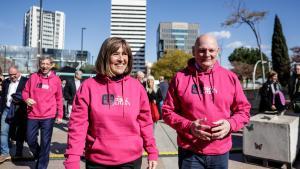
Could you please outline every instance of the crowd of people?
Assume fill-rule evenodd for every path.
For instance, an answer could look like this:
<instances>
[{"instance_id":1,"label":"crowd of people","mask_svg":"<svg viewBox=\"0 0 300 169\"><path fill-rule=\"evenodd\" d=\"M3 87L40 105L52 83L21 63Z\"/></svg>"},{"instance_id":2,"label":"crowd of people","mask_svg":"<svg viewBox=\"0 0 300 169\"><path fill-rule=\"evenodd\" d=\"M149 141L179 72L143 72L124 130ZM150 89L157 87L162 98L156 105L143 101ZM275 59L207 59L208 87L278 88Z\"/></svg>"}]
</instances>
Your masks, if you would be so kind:
<instances>
[{"instance_id":1,"label":"crowd of people","mask_svg":"<svg viewBox=\"0 0 300 169\"><path fill-rule=\"evenodd\" d=\"M161 75L157 81L152 75L146 76L139 70L133 78L132 74L133 56L128 42L122 38L116 37L107 38L102 44L95 64L96 76L83 81L82 76L83 72L78 69L75 73L74 78L60 79L52 69L54 65L51 57L39 57L39 71L32 74L27 78L22 76L16 65L8 68L8 78L4 79L0 68L0 87L1 137L0 162L10 159L9 146L9 139L16 140L16 157L22 156L25 139L36 162L36 169L46 169L48 165L51 141L54 123L61 123L64 116L68 121L68 135L64 166L68 169L79 169L81 156L85 156L86 168L99 168L103 169L114 168L125 169L129 168L136 169L141 169L143 148L148 153L148 169L155 169L158 164L158 151L154 135L155 124L158 120L162 120L177 131L178 147L178 165L180 169L201 168L215 168L224 169L228 168L229 152L232 146L231 133L240 130L245 124L249 122L251 106L244 94L238 78L234 73L224 68L218 63L217 58L220 49L214 36L207 34L203 34L196 39L193 49L193 58L188 61L187 67L177 72L169 82ZM260 90L261 96L261 111L279 111L285 109L285 99L278 81L276 72L271 71L267 81ZM295 104L295 111L300 111L300 65L295 65L295 72L289 86L291 98ZM40 141L37 140L40 131Z\"/></svg>"}]
</instances>

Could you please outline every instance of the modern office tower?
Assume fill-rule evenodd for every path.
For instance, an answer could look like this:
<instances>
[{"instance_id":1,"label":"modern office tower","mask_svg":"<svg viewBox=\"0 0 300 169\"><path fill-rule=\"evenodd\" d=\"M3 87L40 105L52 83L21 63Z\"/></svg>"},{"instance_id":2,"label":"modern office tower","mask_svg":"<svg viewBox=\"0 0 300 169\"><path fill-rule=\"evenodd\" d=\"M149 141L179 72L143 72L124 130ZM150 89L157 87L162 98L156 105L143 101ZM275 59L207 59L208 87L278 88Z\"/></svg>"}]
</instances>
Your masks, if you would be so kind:
<instances>
[{"instance_id":1,"label":"modern office tower","mask_svg":"<svg viewBox=\"0 0 300 169\"><path fill-rule=\"evenodd\" d=\"M65 27L65 15L63 12L57 11L53 12L44 10L42 10L42 48L59 49L64 49ZM40 12L40 7L34 6L32 6L29 11L26 12L24 17L23 40L23 46L36 47L38 47L39 38L39 34Z\"/></svg>"},{"instance_id":2,"label":"modern office tower","mask_svg":"<svg viewBox=\"0 0 300 169\"><path fill-rule=\"evenodd\" d=\"M133 73L138 72L136 71L141 71L145 72L145 52L146 30L146 0L111 0L111 37L117 36L126 39L129 43L131 47L133 55Z\"/></svg>"},{"instance_id":3,"label":"modern office tower","mask_svg":"<svg viewBox=\"0 0 300 169\"><path fill-rule=\"evenodd\" d=\"M193 23L173 22L161 22L159 25L157 32L157 60L162 57L164 53L168 50L173 50L175 49L184 51L188 53L192 54L192 47L194 44L199 32L199 24Z\"/></svg>"}]
</instances>

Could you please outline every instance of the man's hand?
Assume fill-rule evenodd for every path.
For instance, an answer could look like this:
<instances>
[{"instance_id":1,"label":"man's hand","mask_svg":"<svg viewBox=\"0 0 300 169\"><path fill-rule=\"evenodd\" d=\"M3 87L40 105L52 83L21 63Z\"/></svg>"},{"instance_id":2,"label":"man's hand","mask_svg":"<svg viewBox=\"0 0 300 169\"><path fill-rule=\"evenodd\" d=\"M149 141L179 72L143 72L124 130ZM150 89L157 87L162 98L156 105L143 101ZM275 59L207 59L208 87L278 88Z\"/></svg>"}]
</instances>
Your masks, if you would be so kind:
<instances>
[{"instance_id":1,"label":"man's hand","mask_svg":"<svg viewBox=\"0 0 300 169\"><path fill-rule=\"evenodd\" d=\"M57 124L61 124L62 123L62 119L60 118L56 118L55 123Z\"/></svg>"},{"instance_id":2,"label":"man's hand","mask_svg":"<svg viewBox=\"0 0 300 169\"><path fill-rule=\"evenodd\" d=\"M28 106L32 106L32 105L36 104L35 100L34 100L30 98L26 99L25 101Z\"/></svg>"},{"instance_id":3,"label":"man's hand","mask_svg":"<svg viewBox=\"0 0 300 169\"><path fill-rule=\"evenodd\" d=\"M148 163L148 168L146 169L156 169L158 163L156 162L158 161L153 160L149 160Z\"/></svg>"},{"instance_id":4,"label":"man's hand","mask_svg":"<svg viewBox=\"0 0 300 169\"><path fill-rule=\"evenodd\" d=\"M210 132L209 132L211 128L210 126L206 125L205 124L206 119L198 119L194 121L193 121L191 126L191 130L190 128L192 134L196 137L203 140L209 140L207 141L211 140L211 136L212 136Z\"/></svg>"},{"instance_id":5,"label":"man's hand","mask_svg":"<svg viewBox=\"0 0 300 169\"><path fill-rule=\"evenodd\" d=\"M215 122L213 122L213 124L218 126L214 127L211 129L212 133L212 139L221 139L225 137L229 132L231 128L230 125L230 124L227 120L223 119Z\"/></svg>"}]
</instances>

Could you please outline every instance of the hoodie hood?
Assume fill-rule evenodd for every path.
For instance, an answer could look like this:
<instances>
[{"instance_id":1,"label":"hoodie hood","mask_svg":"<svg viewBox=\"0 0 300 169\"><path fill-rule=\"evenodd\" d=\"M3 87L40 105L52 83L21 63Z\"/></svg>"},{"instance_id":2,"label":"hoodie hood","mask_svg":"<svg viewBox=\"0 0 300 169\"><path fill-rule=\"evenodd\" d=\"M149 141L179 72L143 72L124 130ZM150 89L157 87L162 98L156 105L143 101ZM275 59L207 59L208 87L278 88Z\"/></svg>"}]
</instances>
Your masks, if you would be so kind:
<instances>
[{"instance_id":1,"label":"hoodie hood","mask_svg":"<svg viewBox=\"0 0 300 169\"><path fill-rule=\"evenodd\" d=\"M50 78L48 79L55 77L56 75L56 73L55 72L51 70L52 71L49 71L48 75L44 76L41 72L42 71L38 71L37 73L40 78L45 78L43 79Z\"/></svg>"},{"instance_id":2,"label":"hoodie hood","mask_svg":"<svg viewBox=\"0 0 300 169\"><path fill-rule=\"evenodd\" d=\"M201 69L200 65L198 69L196 66L196 62L195 58L190 58L192 59L189 59L187 64L188 64L186 68L185 69L189 74L196 75L200 73L203 73L208 74L216 72L220 67L219 63L217 60L216 62L211 69L205 70L207 71L201 70Z\"/></svg>"},{"instance_id":3,"label":"hoodie hood","mask_svg":"<svg viewBox=\"0 0 300 169\"><path fill-rule=\"evenodd\" d=\"M103 84L110 83L118 83L123 81L127 81L130 77L129 75L123 76L124 75L115 77L109 77L105 75L97 74L95 78L95 80L99 83Z\"/></svg>"}]
</instances>

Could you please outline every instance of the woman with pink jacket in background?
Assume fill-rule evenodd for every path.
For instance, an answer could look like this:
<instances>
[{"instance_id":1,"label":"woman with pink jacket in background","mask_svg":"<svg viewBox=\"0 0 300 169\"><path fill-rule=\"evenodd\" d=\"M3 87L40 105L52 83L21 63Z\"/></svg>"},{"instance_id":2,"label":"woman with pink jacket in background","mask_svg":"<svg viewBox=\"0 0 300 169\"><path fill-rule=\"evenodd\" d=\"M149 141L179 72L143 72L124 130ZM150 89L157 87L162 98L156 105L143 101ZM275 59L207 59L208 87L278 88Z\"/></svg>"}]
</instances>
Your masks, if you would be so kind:
<instances>
[{"instance_id":1,"label":"woman with pink jacket in background","mask_svg":"<svg viewBox=\"0 0 300 169\"><path fill-rule=\"evenodd\" d=\"M69 123L68 140L67 150L65 155L67 159L64 163L67 169L80 169L80 158L85 149L86 168L96 168L105 169L109 168L120 169L141 169L143 147L148 154L148 163L149 169L155 169L157 164L158 154L152 128L153 124L151 117L150 109L146 91L139 81L129 76L132 68L133 57L129 45L124 39L116 37L112 37L105 40L101 47L95 66L98 76L85 80L77 92L73 103L73 107Z\"/></svg>"}]
</instances>

